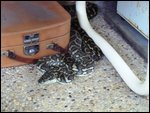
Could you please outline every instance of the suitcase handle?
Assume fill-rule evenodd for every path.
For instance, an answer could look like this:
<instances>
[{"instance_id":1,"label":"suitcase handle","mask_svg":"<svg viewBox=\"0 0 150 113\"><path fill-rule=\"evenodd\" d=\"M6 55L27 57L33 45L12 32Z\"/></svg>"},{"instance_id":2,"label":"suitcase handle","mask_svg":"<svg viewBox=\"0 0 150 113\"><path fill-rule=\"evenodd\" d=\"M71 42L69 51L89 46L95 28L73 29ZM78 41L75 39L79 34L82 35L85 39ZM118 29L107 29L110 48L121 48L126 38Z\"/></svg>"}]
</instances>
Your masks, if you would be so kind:
<instances>
[{"instance_id":1,"label":"suitcase handle","mask_svg":"<svg viewBox=\"0 0 150 113\"><path fill-rule=\"evenodd\" d=\"M15 52L8 50L7 51L1 52L1 56L6 56L11 59L22 62L27 63L31 63L35 64L38 60L39 59L24 58L16 54L15 53ZM66 49L62 48L62 47L55 43L54 43L47 45L47 49L51 49L58 52L63 53L67 52L66 51Z\"/></svg>"},{"instance_id":2,"label":"suitcase handle","mask_svg":"<svg viewBox=\"0 0 150 113\"><path fill-rule=\"evenodd\" d=\"M26 63L35 63L39 60L37 59L24 58L20 56L9 50L6 51L2 53L1 52L1 56L6 56L11 59L14 60Z\"/></svg>"},{"instance_id":3,"label":"suitcase handle","mask_svg":"<svg viewBox=\"0 0 150 113\"><path fill-rule=\"evenodd\" d=\"M1 56L6 56L11 59L22 62L27 63L33 63L33 64L37 62L38 60L38 59L24 58L16 54L15 53L15 52L8 50L7 51L1 52ZM49 44L47 47L47 49L51 49L61 53L65 53L66 51L66 49L62 48L62 47L55 43L51 43L53 44Z\"/></svg>"}]
</instances>

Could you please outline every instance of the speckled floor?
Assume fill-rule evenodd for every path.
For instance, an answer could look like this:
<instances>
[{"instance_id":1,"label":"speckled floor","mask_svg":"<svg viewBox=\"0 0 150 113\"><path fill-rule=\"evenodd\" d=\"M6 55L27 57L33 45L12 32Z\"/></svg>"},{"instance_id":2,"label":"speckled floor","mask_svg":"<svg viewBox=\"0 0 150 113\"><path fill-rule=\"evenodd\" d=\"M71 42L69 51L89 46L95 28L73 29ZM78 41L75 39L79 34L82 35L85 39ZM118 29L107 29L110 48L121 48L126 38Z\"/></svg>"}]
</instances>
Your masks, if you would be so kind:
<instances>
[{"instance_id":1,"label":"speckled floor","mask_svg":"<svg viewBox=\"0 0 150 113\"><path fill-rule=\"evenodd\" d=\"M96 64L95 71L88 76L76 78L72 83L62 85L57 83L46 85L39 85L37 82L40 76L40 74L36 68L32 65L28 65L17 67L7 68L1 69L1 111L8 111L12 112L17 111L23 111L27 112L28 111L33 112L38 111L36 112L45 111L49 112L56 111L54 112L61 111L59 112L66 111L84 111L82 112L89 111L132 111L136 112L149 111L149 97L140 96L131 91L123 81L119 75L112 66L109 62L105 56ZM142 79L146 72L146 64L142 58L134 51L130 45L129 45L123 40L121 35L114 30L112 26L108 25L104 20L102 15L99 14L98 16L94 18L91 22L92 26L112 45L123 58L135 73Z\"/></svg>"}]
</instances>

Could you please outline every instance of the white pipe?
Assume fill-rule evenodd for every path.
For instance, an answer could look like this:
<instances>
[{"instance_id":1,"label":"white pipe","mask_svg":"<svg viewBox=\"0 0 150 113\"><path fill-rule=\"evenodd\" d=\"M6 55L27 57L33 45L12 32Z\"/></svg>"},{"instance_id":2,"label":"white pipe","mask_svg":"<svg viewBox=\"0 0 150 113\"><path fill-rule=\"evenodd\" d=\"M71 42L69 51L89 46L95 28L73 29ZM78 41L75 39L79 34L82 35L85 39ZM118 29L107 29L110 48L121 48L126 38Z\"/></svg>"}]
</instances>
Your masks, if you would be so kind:
<instances>
[{"instance_id":1,"label":"white pipe","mask_svg":"<svg viewBox=\"0 0 150 113\"><path fill-rule=\"evenodd\" d=\"M128 86L131 89L136 93L140 95L149 95L149 56L148 59L147 74L144 82L140 81L137 77L131 70L127 64L125 62L115 50L102 36L95 31L94 31L89 22L87 16L86 10L86 6L85 1L77 1L76 4L76 8L77 14L79 21L80 25L85 31L93 40L102 51L107 58L111 63L120 75L124 81Z\"/></svg>"}]
</instances>

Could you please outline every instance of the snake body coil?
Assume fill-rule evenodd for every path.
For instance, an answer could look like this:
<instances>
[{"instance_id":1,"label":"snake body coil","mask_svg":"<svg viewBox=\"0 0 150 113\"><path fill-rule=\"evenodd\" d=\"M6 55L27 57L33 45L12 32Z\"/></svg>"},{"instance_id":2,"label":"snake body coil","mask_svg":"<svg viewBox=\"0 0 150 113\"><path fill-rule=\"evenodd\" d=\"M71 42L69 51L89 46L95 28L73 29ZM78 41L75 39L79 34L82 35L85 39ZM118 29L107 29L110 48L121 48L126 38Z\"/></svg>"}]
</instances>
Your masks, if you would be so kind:
<instances>
[{"instance_id":1,"label":"snake body coil","mask_svg":"<svg viewBox=\"0 0 150 113\"><path fill-rule=\"evenodd\" d=\"M67 53L61 54L59 53L55 55L49 56L44 57L40 59L39 60L36 65L37 65L38 69L42 71L44 73L40 79L38 81L39 83L54 82L66 83L71 82L74 78L75 74L76 76L80 76L85 75L93 71L95 63L95 61L96 61L100 60L102 53L101 51L96 45L93 41L80 26L77 18L76 13L75 6L73 5L69 6L64 6L65 9L69 12L72 17L71 24L71 35ZM88 18L91 19L97 15L98 9L96 5L91 3L87 3L87 6Z\"/></svg>"}]
</instances>

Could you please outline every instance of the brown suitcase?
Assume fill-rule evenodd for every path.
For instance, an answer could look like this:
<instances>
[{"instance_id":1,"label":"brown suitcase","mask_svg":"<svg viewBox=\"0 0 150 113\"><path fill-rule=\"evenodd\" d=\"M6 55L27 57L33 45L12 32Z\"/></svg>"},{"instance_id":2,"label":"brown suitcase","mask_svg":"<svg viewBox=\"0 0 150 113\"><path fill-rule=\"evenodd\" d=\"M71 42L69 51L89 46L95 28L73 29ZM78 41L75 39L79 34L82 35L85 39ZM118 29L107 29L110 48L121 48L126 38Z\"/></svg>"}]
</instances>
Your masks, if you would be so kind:
<instances>
[{"instance_id":1,"label":"brown suitcase","mask_svg":"<svg viewBox=\"0 0 150 113\"><path fill-rule=\"evenodd\" d=\"M56 54L57 53L62 51L60 50L66 49L69 42L70 36L70 22L71 18L68 12L66 12L60 4L55 1L2 1L1 4L1 67L16 66L29 63L33 63L34 59L38 59L44 56ZM56 49L57 50L53 49L54 45L57 46Z\"/></svg>"}]
</instances>

